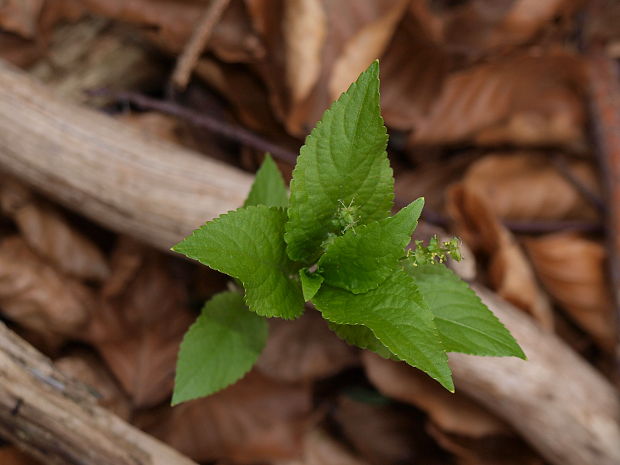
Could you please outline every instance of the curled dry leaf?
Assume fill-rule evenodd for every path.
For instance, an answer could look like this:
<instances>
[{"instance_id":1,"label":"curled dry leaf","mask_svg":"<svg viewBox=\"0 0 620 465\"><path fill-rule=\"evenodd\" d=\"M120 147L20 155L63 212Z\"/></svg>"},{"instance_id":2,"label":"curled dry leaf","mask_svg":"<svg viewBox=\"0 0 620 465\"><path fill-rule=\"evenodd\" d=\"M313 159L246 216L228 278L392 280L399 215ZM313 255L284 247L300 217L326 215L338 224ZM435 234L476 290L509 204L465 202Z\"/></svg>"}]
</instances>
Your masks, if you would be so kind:
<instances>
[{"instance_id":1,"label":"curled dry leaf","mask_svg":"<svg viewBox=\"0 0 620 465\"><path fill-rule=\"evenodd\" d=\"M445 432L476 438L500 434L510 434L510 429L506 424L479 405L462 394L458 392L454 394L450 393L422 373L406 364L382 358L367 351L363 356L363 361L366 373L372 384L382 393L387 396L402 402L414 405L428 413L433 424Z\"/></svg>"},{"instance_id":2,"label":"curled dry leaf","mask_svg":"<svg viewBox=\"0 0 620 465\"><path fill-rule=\"evenodd\" d=\"M15 236L4 239L0 244L0 308L4 316L27 328L46 334L73 336L81 332L88 322L90 314L95 309L95 300L90 290L81 284L59 273L33 252L22 238Z\"/></svg>"},{"instance_id":3,"label":"curled dry leaf","mask_svg":"<svg viewBox=\"0 0 620 465\"><path fill-rule=\"evenodd\" d=\"M3 465L41 465L40 462L28 456L15 447L13 446L5 446L0 448L0 463Z\"/></svg>"},{"instance_id":4,"label":"curled dry leaf","mask_svg":"<svg viewBox=\"0 0 620 465\"><path fill-rule=\"evenodd\" d=\"M391 405L379 405L371 403L357 401L345 396L340 396L335 412L335 418L348 441L360 455L370 463L378 465L394 465L412 462L418 454L417 450L419 446L416 436L416 420L410 413Z\"/></svg>"},{"instance_id":5,"label":"curled dry leaf","mask_svg":"<svg viewBox=\"0 0 620 465\"><path fill-rule=\"evenodd\" d=\"M328 328L326 323L317 311L306 311L301 318L290 321L275 319L269 319L269 338L266 346L257 363L257 368L265 374L275 379L291 382L312 381L336 374L343 369L358 363L357 351L342 341Z\"/></svg>"},{"instance_id":6,"label":"curled dry leaf","mask_svg":"<svg viewBox=\"0 0 620 465\"><path fill-rule=\"evenodd\" d=\"M607 350L612 350L615 342L615 334L612 296L605 270L607 255L602 243L584 237L576 233L567 232L553 234L524 240L524 244L538 276L547 290L560 305L565 309L581 328L591 335L598 344Z\"/></svg>"},{"instance_id":7,"label":"curled dry leaf","mask_svg":"<svg viewBox=\"0 0 620 465\"><path fill-rule=\"evenodd\" d=\"M585 116L582 98L584 77L582 65L578 58L560 52L541 56L523 55L483 64L450 74L446 79L442 92L426 117L418 121L410 139L412 145L452 144L467 141L474 141L480 144L493 144L508 143L520 145L560 145L579 148L583 145Z\"/></svg>"},{"instance_id":8,"label":"curled dry leaf","mask_svg":"<svg viewBox=\"0 0 620 465\"><path fill-rule=\"evenodd\" d=\"M284 4L283 32L285 41L286 69L286 81L290 90L290 94L293 104L305 99L318 79L321 72L321 57L327 30L327 20L322 0L290 0Z\"/></svg>"},{"instance_id":9,"label":"curled dry leaf","mask_svg":"<svg viewBox=\"0 0 620 465\"><path fill-rule=\"evenodd\" d=\"M291 459L301 455L303 436L311 406L311 395L309 387L279 383L253 371L240 381L215 395L182 404L172 409L167 409L160 415L142 418L139 422L147 432L168 443L181 452L197 461L228 460L240 464L247 464Z\"/></svg>"},{"instance_id":10,"label":"curled dry leaf","mask_svg":"<svg viewBox=\"0 0 620 465\"><path fill-rule=\"evenodd\" d=\"M67 221L54 207L44 202L36 200L24 186L14 181L5 179L0 187L0 204L4 213L10 216L16 223L24 239L33 250L60 271L74 277L87 280L102 281L109 275L109 269L106 260L100 250L91 241L72 226Z\"/></svg>"},{"instance_id":11,"label":"curled dry leaf","mask_svg":"<svg viewBox=\"0 0 620 465\"><path fill-rule=\"evenodd\" d=\"M36 37L39 18L45 0L6 0L0 3L0 28L19 35L24 38L32 39Z\"/></svg>"},{"instance_id":12,"label":"curled dry leaf","mask_svg":"<svg viewBox=\"0 0 620 465\"><path fill-rule=\"evenodd\" d=\"M79 351L55 360L54 364L60 371L86 385L94 391L98 399L99 405L113 412L120 417L124 419L128 419L131 413L130 402L126 395L121 389L107 368L96 355L86 351Z\"/></svg>"},{"instance_id":13,"label":"curled dry leaf","mask_svg":"<svg viewBox=\"0 0 620 465\"><path fill-rule=\"evenodd\" d=\"M448 69L449 59L447 55L429 34L426 24L416 16L410 13L403 18L398 27L381 60L381 91L382 113L387 124L391 127L403 130L409 130L421 119L426 115L441 91ZM424 2L412 2L418 6Z\"/></svg>"},{"instance_id":14,"label":"curled dry leaf","mask_svg":"<svg viewBox=\"0 0 620 465\"><path fill-rule=\"evenodd\" d=\"M273 462L272 465L368 465L367 463L354 456L341 444L330 437L324 432L320 430L311 430L306 435L304 439L303 454L300 459Z\"/></svg>"},{"instance_id":15,"label":"curled dry leaf","mask_svg":"<svg viewBox=\"0 0 620 465\"><path fill-rule=\"evenodd\" d=\"M83 338L94 345L130 397L134 406L145 407L154 405L164 400L171 394L177 353L183 335L192 321L192 316L184 307L186 297L182 283L170 275L166 259L156 252L132 252L129 245L119 247L113 258L112 278L102 291L100 307L94 315ZM143 257L135 257L143 253ZM117 271L120 276L115 278Z\"/></svg>"},{"instance_id":16,"label":"curled dry leaf","mask_svg":"<svg viewBox=\"0 0 620 465\"><path fill-rule=\"evenodd\" d=\"M549 157L531 153L495 154L486 156L471 164L462 181L468 190L474 191L481 197L493 200L488 205L499 218L514 220L530 220L593 219L597 217L596 210L558 169L556 164ZM566 169L585 187L591 192L600 196L601 191L597 178L596 171L590 162L583 160L574 160L566 163Z\"/></svg>"},{"instance_id":17,"label":"curled dry leaf","mask_svg":"<svg viewBox=\"0 0 620 465\"><path fill-rule=\"evenodd\" d=\"M247 0L255 29L261 33L267 50L266 58L257 67L269 89L272 103L277 114L282 118L289 133L296 136L305 136L319 119L324 111L338 94L346 88L371 61L381 56L405 10L406 2L402 0L362 0L331 1L321 0L322 9L326 23L326 33L318 66L320 70L318 77L313 77L317 67L316 60L312 62L310 76L303 84L296 83L296 101L290 87L286 85L285 78L299 71L291 68L305 56L316 56L316 51L319 47L319 38L315 34L310 41L303 35L308 22L301 18L286 27L285 36L280 27L284 23L282 7L274 1ZM292 60L286 53L294 51L305 54ZM313 5L313 12L318 12L318 5ZM308 94L302 99L298 99L304 92ZM314 82L310 92L305 91Z\"/></svg>"},{"instance_id":18,"label":"curled dry leaf","mask_svg":"<svg viewBox=\"0 0 620 465\"><path fill-rule=\"evenodd\" d=\"M560 19L570 17L583 2L579 0L520 0L496 2L482 0L465 1L460 7L437 13L441 20L444 46L453 53L463 55L470 60L498 52L505 52L510 49L528 42L544 30L549 30L561 24Z\"/></svg>"},{"instance_id":19,"label":"curled dry leaf","mask_svg":"<svg viewBox=\"0 0 620 465\"><path fill-rule=\"evenodd\" d=\"M549 329L553 328L553 314L549 300L538 284L530 263L514 237L493 213L490 202L473 190L461 183L451 187L447 194L447 211L454 222L457 233L474 251L481 253L488 258L488 277L492 286L500 296L532 315L543 328Z\"/></svg>"}]
</instances>

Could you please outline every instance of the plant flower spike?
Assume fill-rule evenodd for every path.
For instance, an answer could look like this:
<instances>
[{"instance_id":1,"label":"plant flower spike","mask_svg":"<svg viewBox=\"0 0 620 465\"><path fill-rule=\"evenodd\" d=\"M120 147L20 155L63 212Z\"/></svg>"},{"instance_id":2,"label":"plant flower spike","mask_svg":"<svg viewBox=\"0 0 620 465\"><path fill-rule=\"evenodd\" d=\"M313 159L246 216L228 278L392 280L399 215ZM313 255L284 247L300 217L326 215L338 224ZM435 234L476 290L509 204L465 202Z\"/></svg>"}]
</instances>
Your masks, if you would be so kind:
<instances>
[{"instance_id":1,"label":"plant flower spike","mask_svg":"<svg viewBox=\"0 0 620 465\"><path fill-rule=\"evenodd\" d=\"M172 249L232 277L242 285L243 293L223 292L209 300L181 343L172 404L212 394L239 380L252 368L267 340L267 318L297 319L303 312L306 301L313 304L337 335L351 344L403 362L424 371L450 391L455 391L446 352L491 356L526 357L510 333L464 282L443 264L447 256L460 259L457 240L441 243L434 237L426 247L417 241L415 250L406 250L425 202L421 197L392 216L394 181L386 151L387 133L380 113L379 90L379 65L376 60L326 112L302 147L290 186L290 200L283 179L271 157L266 156L244 206L207 222Z\"/></svg>"}]
</instances>

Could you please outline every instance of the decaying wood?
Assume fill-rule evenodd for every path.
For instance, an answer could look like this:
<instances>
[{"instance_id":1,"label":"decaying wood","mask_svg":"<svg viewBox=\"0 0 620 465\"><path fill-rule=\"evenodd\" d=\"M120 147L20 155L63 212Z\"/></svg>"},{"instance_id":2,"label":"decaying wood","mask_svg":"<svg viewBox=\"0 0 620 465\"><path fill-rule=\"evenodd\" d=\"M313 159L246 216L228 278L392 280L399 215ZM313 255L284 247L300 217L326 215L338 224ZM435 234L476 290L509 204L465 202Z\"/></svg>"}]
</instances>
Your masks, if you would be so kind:
<instances>
[{"instance_id":1,"label":"decaying wood","mask_svg":"<svg viewBox=\"0 0 620 465\"><path fill-rule=\"evenodd\" d=\"M0 322L0 436L7 439L48 465L196 465L195 463L164 444L149 436L97 405L94 395L87 388L64 375L54 367L52 363Z\"/></svg>"},{"instance_id":2,"label":"decaying wood","mask_svg":"<svg viewBox=\"0 0 620 465\"><path fill-rule=\"evenodd\" d=\"M54 96L23 73L5 64L0 64L0 168L28 182L61 203L108 227L134 236L165 251L204 221L241 205L250 188L251 176L224 164L172 145L150 139L137 131L98 113L72 105Z\"/></svg>"},{"instance_id":3,"label":"decaying wood","mask_svg":"<svg viewBox=\"0 0 620 465\"><path fill-rule=\"evenodd\" d=\"M235 169L173 146L145 140L138 133L108 118L60 101L12 67L0 66L0 167L28 182L51 197L114 230L134 236L165 250L202 222L241 204L250 186L251 177ZM550 460L557 465L581 465L587 463L610 465L620 463L620 432L618 428L618 403L614 389L583 360L555 337L538 329L530 319L491 301L499 316L511 329L523 345L530 361L460 356L451 357L457 385L511 423ZM12 380L10 403L5 408L14 408L22 385L33 378ZM488 300L493 298L487 291L479 290ZM63 417L71 425L71 418Z\"/></svg>"},{"instance_id":4,"label":"decaying wood","mask_svg":"<svg viewBox=\"0 0 620 465\"><path fill-rule=\"evenodd\" d=\"M518 341L528 357L527 361L514 358L478 357L459 354L450 354L450 362L457 387L509 422L550 462L559 465L620 465L620 403L617 393L610 383L558 338L535 325L529 317L482 286L474 286L477 293L509 329Z\"/></svg>"}]
</instances>

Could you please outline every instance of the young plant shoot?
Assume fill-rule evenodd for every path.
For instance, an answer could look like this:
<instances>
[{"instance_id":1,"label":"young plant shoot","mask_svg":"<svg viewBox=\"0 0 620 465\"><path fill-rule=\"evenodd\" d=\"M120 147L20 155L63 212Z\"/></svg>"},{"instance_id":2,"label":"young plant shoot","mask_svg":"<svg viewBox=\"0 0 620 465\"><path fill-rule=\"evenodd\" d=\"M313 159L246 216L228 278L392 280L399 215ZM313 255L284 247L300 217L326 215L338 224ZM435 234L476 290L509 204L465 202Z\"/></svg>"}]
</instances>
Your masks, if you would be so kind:
<instances>
[{"instance_id":1,"label":"young plant shoot","mask_svg":"<svg viewBox=\"0 0 620 465\"><path fill-rule=\"evenodd\" d=\"M417 242L415 250L406 250L425 202L421 197L392 216L394 182L386 151L387 133L380 113L378 61L373 63L326 112L302 147L290 186L290 200L280 173L272 159L267 155L244 206L206 223L172 249L236 279L244 293L222 292L207 302L195 324L188 331L180 347L173 400L175 404L211 394L239 380L252 368L267 340L267 318L295 319L303 313L306 301L312 303L338 336L354 345L420 368L451 392L454 388L446 352L457 352L488 356L525 356L511 334L464 282L444 265L445 257L460 258L456 241L439 242L435 237L427 247Z\"/></svg>"}]
</instances>

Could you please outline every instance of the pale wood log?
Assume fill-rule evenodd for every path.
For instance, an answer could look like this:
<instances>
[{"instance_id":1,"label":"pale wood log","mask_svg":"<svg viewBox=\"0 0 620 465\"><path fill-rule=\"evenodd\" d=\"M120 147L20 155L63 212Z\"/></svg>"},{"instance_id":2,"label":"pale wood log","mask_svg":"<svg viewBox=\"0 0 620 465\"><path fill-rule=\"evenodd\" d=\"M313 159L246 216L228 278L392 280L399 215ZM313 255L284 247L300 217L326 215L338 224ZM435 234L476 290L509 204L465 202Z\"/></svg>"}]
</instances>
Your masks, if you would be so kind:
<instances>
[{"instance_id":1,"label":"pale wood log","mask_svg":"<svg viewBox=\"0 0 620 465\"><path fill-rule=\"evenodd\" d=\"M199 224L241 204L250 186L251 177L238 170L173 146L146 140L138 133L111 119L60 101L21 73L6 65L0 65L0 167L37 187L51 197L114 230L134 236L165 250ZM552 335L541 330L528 318L495 302L489 292L478 289L523 345L530 360L526 362L510 359L483 358L457 355L451 357L456 380L461 389L512 423L546 457L557 465L580 465L584 464L617 465L620 461L620 433L618 429L618 400L612 386L568 347Z\"/></svg>"},{"instance_id":2,"label":"pale wood log","mask_svg":"<svg viewBox=\"0 0 620 465\"><path fill-rule=\"evenodd\" d=\"M25 74L6 64L0 64L0 168L26 181L59 202L116 231L129 234L159 248L166 250L203 222L242 204L251 184L252 176L224 164L184 149L149 138L135 130L104 115L65 102L52 94Z\"/></svg>"},{"instance_id":3,"label":"pale wood log","mask_svg":"<svg viewBox=\"0 0 620 465\"><path fill-rule=\"evenodd\" d=\"M108 411L98 406L94 395L84 386L66 376L56 369L53 364L0 322L0 436L9 440L47 465L197 465L193 461L183 456L168 446L135 428Z\"/></svg>"},{"instance_id":4,"label":"pale wood log","mask_svg":"<svg viewBox=\"0 0 620 465\"><path fill-rule=\"evenodd\" d=\"M550 462L559 465L620 465L620 403L617 390L590 365L553 334L540 328L531 318L484 287L475 285L476 292L513 334L528 357L527 361L514 358L478 357L460 354L449 354L457 389L461 390L510 423Z\"/></svg>"}]
</instances>

